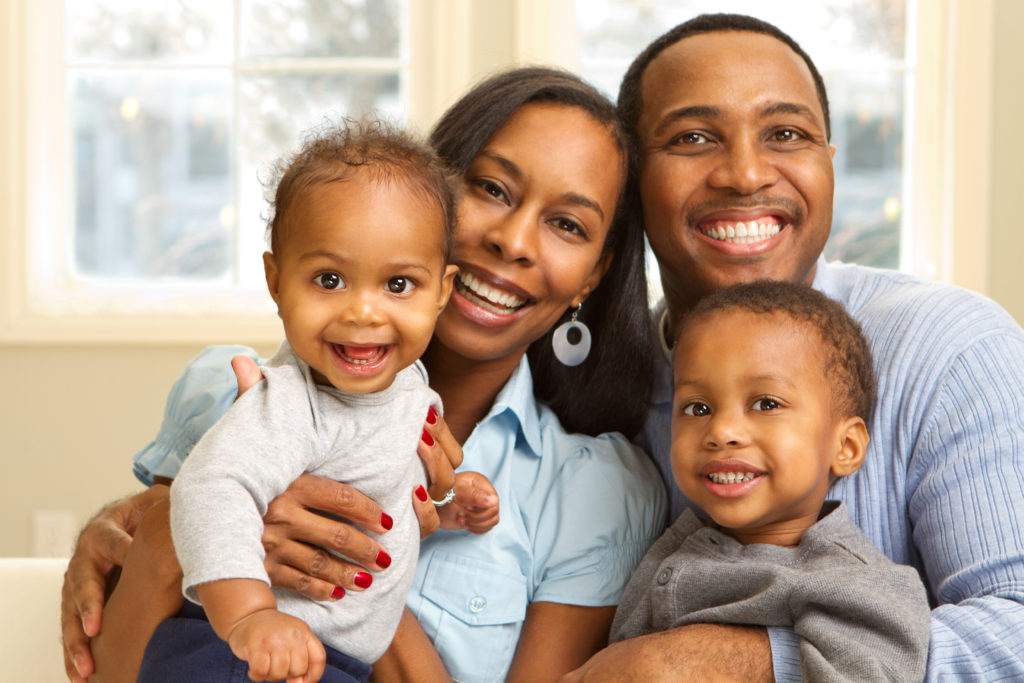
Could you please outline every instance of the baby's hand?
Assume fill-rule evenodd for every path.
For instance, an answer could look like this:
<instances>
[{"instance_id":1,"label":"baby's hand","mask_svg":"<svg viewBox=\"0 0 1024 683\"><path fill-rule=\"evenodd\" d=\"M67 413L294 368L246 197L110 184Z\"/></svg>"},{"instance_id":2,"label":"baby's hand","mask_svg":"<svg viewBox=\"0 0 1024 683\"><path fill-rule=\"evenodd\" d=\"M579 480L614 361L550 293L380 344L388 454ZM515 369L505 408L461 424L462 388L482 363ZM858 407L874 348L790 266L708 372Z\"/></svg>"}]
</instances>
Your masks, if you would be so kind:
<instances>
[{"instance_id":1,"label":"baby's hand","mask_svg":"<svg viewBox=\"0 0 1024 683\"><path fill-rule=\"evenodd\" d=\"M228 635L228 643L235 655L249 663L249 679L258 681L287 679L288 683L316 683L321 677L325 668L326 654L323 645L304 621L273 609L265 609L255 612L239 622Z\"/></svg>"},{"instance_id":2,"label":"baby's hand","mask_svg":"<svg viewBox=\"0 0 1024 683\"><path fill-rule=\"evenodd\" d=\"M491 482L482 474L475 472L458 472L455 477L455 497L451 503L438 509L441 529L465 529L473 533L482 534L494 527L499 522L499 503L498 496Z\"/></svg>"}]
</instances>

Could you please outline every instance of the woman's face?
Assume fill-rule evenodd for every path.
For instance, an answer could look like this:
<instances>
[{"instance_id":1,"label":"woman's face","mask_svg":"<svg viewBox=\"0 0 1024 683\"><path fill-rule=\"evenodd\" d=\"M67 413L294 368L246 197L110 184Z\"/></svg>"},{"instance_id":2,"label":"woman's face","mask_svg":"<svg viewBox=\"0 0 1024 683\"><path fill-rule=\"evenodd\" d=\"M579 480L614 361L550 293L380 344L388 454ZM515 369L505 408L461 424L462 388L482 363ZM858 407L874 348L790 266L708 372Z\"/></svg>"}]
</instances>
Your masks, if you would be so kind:
<instances>
[{"instance_id":1,"label":"woman's face","mask_svg":"<svg viewBox=\"0 0 1024 683\"><path fill-rule=\"evenodd\" d=\"M464 176L464 193L460 203L454 254L459 270L450 303L438 320L435 336L447 347L471 359L490 360L522 352L554 325L567 308L577 305L596 287L611 258L602 253L623 180L623 157L609 130L581 109L554 103L530 103L517 110L485 145Z\"/></svg>"}]
</instances>

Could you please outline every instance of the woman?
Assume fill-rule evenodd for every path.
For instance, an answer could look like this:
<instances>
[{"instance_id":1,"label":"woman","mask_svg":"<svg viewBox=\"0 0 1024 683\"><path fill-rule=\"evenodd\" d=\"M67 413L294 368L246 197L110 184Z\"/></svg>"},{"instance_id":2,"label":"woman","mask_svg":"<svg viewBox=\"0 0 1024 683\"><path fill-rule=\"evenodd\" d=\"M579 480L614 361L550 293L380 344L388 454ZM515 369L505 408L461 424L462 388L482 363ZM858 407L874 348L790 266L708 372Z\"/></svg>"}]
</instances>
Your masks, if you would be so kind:
<instances>
[{"instance_id":1,"label":"woman","mask_svg":"<svg viewBox=\"0 0 1024 683\"><path fill-rule=\"evenodd\" d=\"M659 477L645 457L612 431L634 434L642 424L649 398L650 364L641 227L624 221L623 190L629 155L611 103L573 75L542 67L503 72L476 86L443 116L430 138L436 150L465 180L454 250L460 273L451 302L438 320L435 337L423 358L434 388L444 400L445 418L427 425L423 450L432 481L452 485L448 461L484 474L496 489L502 509L499 525L484 535L442 530L424 541L407 613L388 653L375 665L375 678L437 680L447 673L461 680L549 680L582 664L604 644L620 591L647 547L660 533L665 517L664 493ZM305 576L310 548L296 539L337 549L322 530L312 535L289 530L271 541L267 568L274 582L325 600L342 585L352 590L351 573L330 581ZM150 613L162 619L175 612L181 596L160 586L173 585L163 523L147 518L146 534L131 548L129 558L149 553L153 584ZM554 356L551 329L571 315L586 325L593 337L591 351L579 366L566 367ZM381 548L367 538L360 549L342 553L377 571ZM361 513L345 515L381 532L380 511L367 502ZM117 590L109 604L106 631L116 629ZM222 394L234 393L233 385L224 384ZM88 542L75 553L89 554Z\"/></svg>"}]
</instances>

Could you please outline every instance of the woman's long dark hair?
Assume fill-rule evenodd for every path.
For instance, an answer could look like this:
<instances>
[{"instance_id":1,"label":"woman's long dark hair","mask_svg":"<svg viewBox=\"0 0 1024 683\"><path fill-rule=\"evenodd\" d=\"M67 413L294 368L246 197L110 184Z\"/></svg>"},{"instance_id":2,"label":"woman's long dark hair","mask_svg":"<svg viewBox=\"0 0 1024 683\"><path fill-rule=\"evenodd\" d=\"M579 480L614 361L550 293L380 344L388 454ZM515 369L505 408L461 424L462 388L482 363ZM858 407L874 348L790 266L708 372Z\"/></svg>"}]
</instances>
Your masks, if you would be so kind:
<instances>
[{"instance_id":1,"label":"woman's long dark hair","mask_svg":"<svg viewBox=\"0 0 1024 683\"><path fill-rule=\"evenodd\" d=\"M604 248L614 254L607 272L585 302L578 317L591 331L593 342L589 357L578 367L566 367L553 357L550 330L528 349L536 397L554 410L566 430L594 435L615 430L631 436L641 430L649 407L653 378L653 328L649 320L642 225L627 211L624 182ZM477 84L442 116L431 133L430 142L440 156L458 174L463 176L494 134L523 105L533 102L549 102L581 109L608 129L623 155L623 176L630 167L630 148L613 104L593 87L567 71L546 67L524 67L501 72ZM568 319L572 310L567 310L561 322Z\"/></svg>"}]
</instances>

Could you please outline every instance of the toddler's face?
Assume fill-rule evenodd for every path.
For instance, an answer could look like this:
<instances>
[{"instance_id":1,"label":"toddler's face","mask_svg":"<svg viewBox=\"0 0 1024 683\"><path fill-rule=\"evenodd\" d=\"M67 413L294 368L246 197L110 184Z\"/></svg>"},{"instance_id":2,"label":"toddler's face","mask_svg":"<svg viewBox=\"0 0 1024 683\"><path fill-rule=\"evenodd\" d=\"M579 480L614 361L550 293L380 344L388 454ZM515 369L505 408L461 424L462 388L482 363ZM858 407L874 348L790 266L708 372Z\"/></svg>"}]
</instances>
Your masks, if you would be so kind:
<instances>
[{"instance_id":1,"label":"toddler's face","mask_svg":"<svg viewBox=\"0 0 1024 683\"><path fill-rule=\"evenodd\" d=\"M317 381L348 392L363 393L386 389L399 371L410 365L423 353L431 337L437 316L448 300L456 267L443 262L444 227L440 207L428 201L402 181L378 182L365 171L357 171L343 181L315 184L293 200L283 223L285 231L278 253L264 255L268 286L278 308L288 340L297 355L312 367Z\"/></svg>"},{"instance_id":2,"label":"toddler's face","mask_svg":"<svg viewBox=\"0 0 1024 683\"><path fill-rule=\"evenodd\" d=\"M685 494L739 541L793 545L817 518L828 489L833 467L843 455L842 445L850 422L861 418L842 418L834 408L830 383L824 372L824 352L815 328L781 313L759 314L735 309L710 313L685 328L674 353L674 410L672 422L672 467L675 480Z\"/></svg>"}]
</instances>

